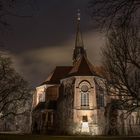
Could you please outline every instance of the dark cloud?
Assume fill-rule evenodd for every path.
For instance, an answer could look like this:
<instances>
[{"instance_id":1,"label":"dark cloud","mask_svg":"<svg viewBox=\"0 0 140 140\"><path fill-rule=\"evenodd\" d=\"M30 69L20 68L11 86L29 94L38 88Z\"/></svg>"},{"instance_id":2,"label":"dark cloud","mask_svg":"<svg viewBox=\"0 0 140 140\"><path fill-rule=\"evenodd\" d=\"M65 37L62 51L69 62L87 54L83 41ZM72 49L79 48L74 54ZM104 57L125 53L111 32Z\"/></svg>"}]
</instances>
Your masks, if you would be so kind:
<instances>
[{"instance_id":1,"label":"dark cloud","mask_svg":"<svg viewBox=\"0 0 140 140\"><path fill-rule=\"evenodd\" d=\"M75 33L75 29L76 25L75 21L77 9L80 8L81 10L82 18L81 16L82 22L82 24L83 32L88 30L90 28L88 25L90 21L88 16L85 11L86 11L88 1L86 0L37 0L36 6L39 7L32 11L32 9L28 10L29 16L31 12L32 13L36 13L30 18L23 18L9 17L8 22L11 24L12 30L9 34L10 35L6 35L6 39L5 43L7 48L13 52L19 52L24 51L29 49L38 48L41 46L54 46L62 44L65 40L69 39L71 35Z\"/></svg>"},{"instance_id":2,"label":"dark cloud","mask_svg":"<svg viewBox=\"0 0 140 140\"><path fill-rule=\"evenodd\" d=\"M72 37L61 45L59 46L42 46L42 47L37 49L33 49L29 51L26 51L22 53L18 54L12 54L13 59L15 64L16 69L34 86L35 86L39 84L44 80L46 79L48 75L54 68L56 66L72 65L72 55L74 46L75 36L73 35ZM89 60L95 65L100 65L101 61L101 54L100 50L104 43L104 35L96 32L95 33L91 32L88 32L84 34L84 40L85 48L87 52Z\"/></svg>"},{"instance_id":3,"label":"dark cloud","mask_svg":"<svg viewBox=\"0 0 140 140\"><path fill-rule=\"evenodd\" d=\"M92 27L93 23L85 12L88 4L88 0L37 0L36 4L36 8L33 12L31 8L27 10L26 13L35 13L32 18L23 18L9 17L8 21L11 25L12 29L5 37L5 45L10 54L14 60L14 64L16 68L31 84L31 85L35 86L39 84L46 79L50 71L57 65L72 65L72 55L75 42L76 22L76 13L78 8L82 9L81 10L81 24L83 35L85 47L87 51L89 59L96 65L100 63L101 57L100 53L100 49L103 44L104 40L103 35L99 33Z\"/></svg>"}]
</instances>

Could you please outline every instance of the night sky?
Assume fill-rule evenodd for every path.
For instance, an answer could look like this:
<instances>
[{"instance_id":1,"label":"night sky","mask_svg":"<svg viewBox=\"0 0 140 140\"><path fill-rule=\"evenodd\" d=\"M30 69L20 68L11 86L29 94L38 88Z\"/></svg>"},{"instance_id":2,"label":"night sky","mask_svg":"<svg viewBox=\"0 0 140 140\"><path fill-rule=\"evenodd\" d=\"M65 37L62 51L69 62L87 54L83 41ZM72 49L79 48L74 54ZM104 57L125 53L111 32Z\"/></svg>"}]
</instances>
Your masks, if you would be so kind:
<instances>
[{"instance_id":1,"label":"night sky","mask_svg":"<svg viewBox=\"0 0 140 140\"><path fill-rule=\"evenodd\" d=\"M53 69L56 65L72 65L72 55L75 42L76 22L76 15L78 7L81 11L81 25L84 43L85 49L86 47L88 57L91 62L95 65L100 65L101 61L101 54L100 50L104 43L104 38L103 33L100 33L97 28L94 27L94 20L88 15L87 10L88 0L37 0L34 6L29 8L28 7L24 9L24 13L28 15L32 15L32 17L26 18L8 17L8 21L10 25L10 29L5 33L3 38L4 42L4 47L8 53L13 59L14 65L19 73L24 76L25 79L28 80L32 87L34 87L38 85L47 78L48 75Z\"/></svg>"}]
</instances>

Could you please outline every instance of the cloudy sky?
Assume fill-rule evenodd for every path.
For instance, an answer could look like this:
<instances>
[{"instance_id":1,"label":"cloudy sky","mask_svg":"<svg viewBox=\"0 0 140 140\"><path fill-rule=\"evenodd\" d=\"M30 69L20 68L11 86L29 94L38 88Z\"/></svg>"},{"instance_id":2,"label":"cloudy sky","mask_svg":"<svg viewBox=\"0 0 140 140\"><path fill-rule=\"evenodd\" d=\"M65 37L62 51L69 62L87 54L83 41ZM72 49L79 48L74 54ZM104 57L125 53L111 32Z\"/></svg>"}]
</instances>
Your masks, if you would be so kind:
<instances>
[{"instance_id":1,"label":"cloudy sky","mask_svg":"<svg viewBox=\"0 0 140 140\"><path fill-rule=\"evenodd\" d=\"M13 59L14 65L18 71L20 73L24 76L26 80L28 80L30 84L34 87L38 85L47 78L48 75L53 69L56 65L72 65L72 55L75 42L76 22L76 17L77 9L80 8L81 12L81 26L83 35L84 45L87 51L88 57L91 62L95 65L100 65L101 61L101 54L100 50L104 43L104 38L103 33L99 32L98 29L94 27L94 22L87 13L88 0L37 0L35 5L31 8L25 8L24 12L29 15L33 16L29 18L8 17L8 21L10 24L10 28L8 32L4 33L4 42L5 48Z\"/></svg>"}]
</instances>

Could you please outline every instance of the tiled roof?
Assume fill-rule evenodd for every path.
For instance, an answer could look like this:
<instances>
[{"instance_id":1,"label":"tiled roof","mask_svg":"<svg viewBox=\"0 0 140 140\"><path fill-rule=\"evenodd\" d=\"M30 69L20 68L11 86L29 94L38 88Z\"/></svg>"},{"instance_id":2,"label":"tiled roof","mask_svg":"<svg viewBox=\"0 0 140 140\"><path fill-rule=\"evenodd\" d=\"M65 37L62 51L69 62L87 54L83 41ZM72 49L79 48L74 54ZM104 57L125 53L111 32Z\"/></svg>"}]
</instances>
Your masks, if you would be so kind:
<instances>
[{"instance_id":1,"label":"tiled roof","mask_svg":"<svg viewBox=\"0 0 140 140\"><path fill-rule=\"evenodd\" d=\"M61 78L62 80L65 76L66 78L66 76L72 68L72 66L57 66L54 70L48 77L45 82L44 82L40 85L47 84L59 84L60 80Z\"/></svg>"},{"instance_id":2,"label":"tiled roof","mask_svg":"<svg viewBox=\"0 0 140 140\"><path fill-rule=\"evenodd\" d=\"M69 76L92 76L95 75L93 76L98 75L94 72L93 67L93 66L89 61L86 56L82 56L74 65L70 72L69 71Z\"/></svg>"},{"instance_id":3,"label":"tiled roof","mask_svg":"<svg viewBox=\"0 0 140 140\"><path fill-rule=\"evenodd\" d=\"M74 76L97 76L96 72L93 70L93 66L89 61L86 56L82 56L74 65L75 66L57 66L54 70L48 77L41 85L48 84L59 84L61 79L64 79L65 77Z\"/></svg>"}]
</instances>

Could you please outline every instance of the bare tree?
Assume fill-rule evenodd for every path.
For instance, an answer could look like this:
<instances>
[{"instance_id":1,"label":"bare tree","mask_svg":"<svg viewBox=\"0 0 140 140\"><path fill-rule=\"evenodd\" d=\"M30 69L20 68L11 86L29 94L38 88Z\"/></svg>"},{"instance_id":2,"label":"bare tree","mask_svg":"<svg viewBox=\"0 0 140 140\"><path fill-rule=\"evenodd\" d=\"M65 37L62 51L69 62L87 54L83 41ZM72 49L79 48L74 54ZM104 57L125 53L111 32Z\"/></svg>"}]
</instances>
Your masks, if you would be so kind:
<instances>
[{"instance_id":1,"label":"bare tree","mask_svg":"<svg viewBox=\"0 0 140 140\"><path fill-rule=\"evenodd\" d=\"M131 22L131 21L135 22L139 22L140 10L140 1L138 0L90 0L88 8L88 10L91 16L92 17L96 20L93 21L97 21L100 22L102 26L107 26L109 29L113 24L113 26L117 24L117 25L121 23L123 25L127 23L127 24ZM119 22L121 20L124 22Z\"/></svg>"},{"instance_id":2,"label":"bare tree","mask_svg":"<svg viewBox=\"0 0 140 140\"><path fill-rule=\"evenodd\" d=\"M22 114L27 111L27 103L31 100L31 96L29 88L27 82L16 72L12 66L12 64L10 58L7 58L0 56L0 115L0 119L2 119L8 116L13 115L13 116Z\"/></svg>"},{"instance_id":3,"label":"bare tree","mask_svg":"<svg viewBox=\"0 0 140 140\"><path fill-rule=\"evenodd\" d=\"M14 125L18 128L17 122L20 125L20 129L27 132L29 129L30 110L31 108L32 96L28 86L28 84L15 70L12 66L12 63L10 58L4 57L3 56L0 51L0 122L9 122L12 124L10 126ZM0 0L0 33L5 32L10 26L10 21L9 17L24 18L31 17L32 15L33 14L26 12L31 9L35 8L35 0ZM2 37L0 40L0 49L2 49L4 45L2 45ZM11 123L13 121L14 124Z\"/></svg>"},{"instance_id":4,"label":"bare tree","mask_svg":"<svg viewBox=\"0 0 140 140\"><path fill-rule=\"evenodd\" d=\"M104 62L104 66L106 73L105 75L104 75L107 80L107 87L108 91L111 95L115 95L119 97L121 104L127 108L128 112L130 112L134 110L139 107L140 107L140 43L139 34L137 28L131 25L128 26L122 27L117 28L115 27L110 30L107 41L106 46L103 50Z\"/></svg>"}]
</instances>

